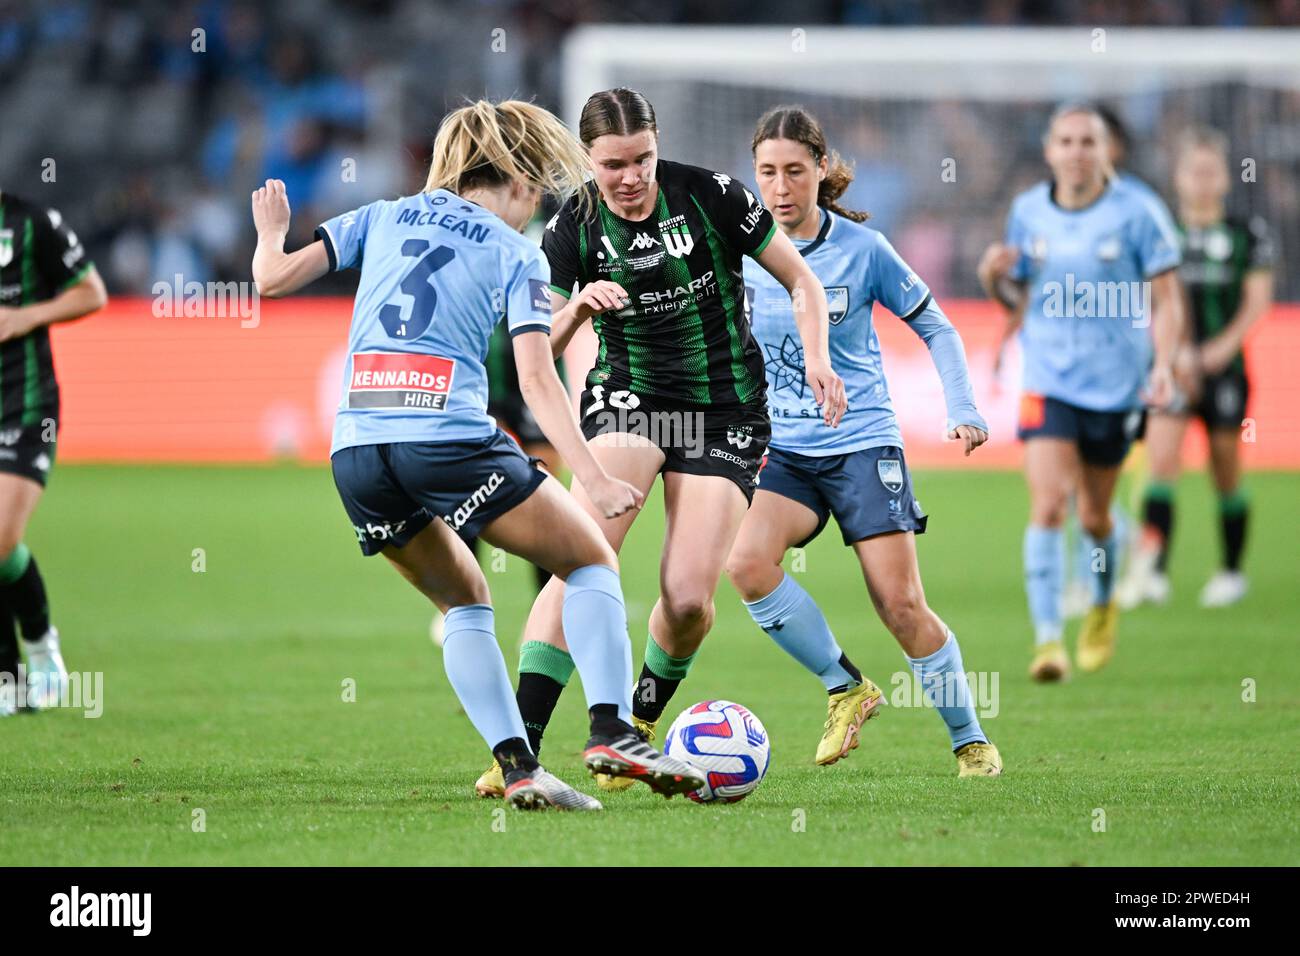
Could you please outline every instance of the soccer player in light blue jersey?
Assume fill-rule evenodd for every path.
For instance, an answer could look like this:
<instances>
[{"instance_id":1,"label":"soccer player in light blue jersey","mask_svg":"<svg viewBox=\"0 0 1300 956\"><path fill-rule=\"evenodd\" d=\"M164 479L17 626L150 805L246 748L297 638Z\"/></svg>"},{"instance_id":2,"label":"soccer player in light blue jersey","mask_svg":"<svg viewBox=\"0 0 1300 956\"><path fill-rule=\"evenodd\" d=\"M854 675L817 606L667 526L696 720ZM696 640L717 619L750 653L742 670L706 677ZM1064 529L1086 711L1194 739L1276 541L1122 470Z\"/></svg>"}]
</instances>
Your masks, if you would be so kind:
<instances>
[{"instance_id":1,"label":"soccer player in light blue jersey","mask_svg":"<svg viewBox=\"0 0 1300 956\"><path fill-rule=\"evenodd\" d=\"M764 353L773 433L755 497L728 559L727 571L756 623L781 647L822 681L829 695L827 720L815 759L819 765L833 764L859 745L861 725L878 711L883 694L843 652L815 600L780 565L787 549L809 543L834 515L846 545L855 549L876 612L899 643L922 688L945 723L962 777L996 775L1002 771L1001 757L978 723L956 636L926 604L913 536L926 530L927 518L913 494L900 432L884 376L879 342L872 323L872 304L878 301L906 323L927 345L944 386L949 438L964 442L966 455L987 440L987 427L974 402L961 339L921 281L880 233L861 224L867 214L842 209L836 202L853 179L850 169L829 149L817 118L797 106L768 111L760 120L753 141L757 182L764 202L826 289L830 312L829 346L832 366L844 381L848 405L839 430L825 429L805 379L792 299L763 269L745 266L744 278L753 331Z\"/></svg>"},{"instance_id":2,"label":"soccer player in light blue jersey","mask_svg":"<svg viewBox=\"0 0 1300 956\"><path fill-rule=\"evenodd\" d=\"M271 180L252 195L258 237L252 272L260 294L277 297L299 290L333 269L358 268L360 276L331 454L334 479L364 555L381 554L444 614L444 664L450 682L471 721L505 771L504 796L514 807L598 810L602 805L544 771L531 749L495 635L491 598L485 577L461 536L476 536L545 568L564 581L563 622L587 698L592 730L583 759L590 771L640 779L665 795L696 789L705 779L692 766L655 753L631 728L631 651L616 557L594 521L556 480L537 469L487 413L486 357L490 335L503 316L514 339L520 387L542 430L581 479L589 498L608 519L640 507L644 496L629 483L610 477L588 450L553 364L548 265L539 248L518 233L534 214L543 191L562 193L581 187L588 163L580 145L554 116L531 103L480 101L449 114L438 131L425 190L417 195L371 203L322 223L312 244L289 255L282 250L291 215L282 182Z\"/></svg>"},{"instance_id":3,"label":"soccer player in light blue jersey","mask_svg":"<svg viewBox=\"0 0 1300 956\"><path fill-rule=\"evenodd\" d=\"M1145 193L1115 178L1108 156L1105 122L1092 106L1070 104L1055 111L1044 140L1044 153L1053 178L1017 196L1010 211L1004 245L993 249L981 264L981 280L989 294L1008 308L1009 325L1018 325L1024 364L1019 433L1025 444L1025 470L1030 493L1030 521L1024 539L1025 580L1037 647L1029 671L1036 680L1053 681L1068 677L1060 604L1064 567L1061 530L1071 492L1075 492L1079 521L1090 547L1092 603L1079 634L1076 662L1085 671L1099 670L1112 657L1118 629L1118 608L1112 596L1119 555L1110 508L1120 467L1131 443L1141 434L1146 405L1164 409L1174 398L1173 363L1184 323L1176 271L1181 254L1168 217Z\"/></svg>"}]
</instances>

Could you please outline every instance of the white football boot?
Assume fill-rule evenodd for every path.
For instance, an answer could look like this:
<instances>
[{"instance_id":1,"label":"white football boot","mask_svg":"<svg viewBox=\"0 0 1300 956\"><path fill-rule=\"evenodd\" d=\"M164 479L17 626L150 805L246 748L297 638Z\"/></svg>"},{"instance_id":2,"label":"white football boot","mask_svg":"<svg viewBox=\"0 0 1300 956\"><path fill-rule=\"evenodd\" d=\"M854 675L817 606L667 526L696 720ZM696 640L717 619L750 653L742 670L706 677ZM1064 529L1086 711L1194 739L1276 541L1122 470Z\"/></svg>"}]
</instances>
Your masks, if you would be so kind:
<instances>
[{"instance_id":1,"label":"white football boot","mask_svg":"<svg viewBox=\"0 0 1300 956\"><path fill-rule=\"evenodd\" d=\"M1200 595L1200 605L1205 608L1225 607L1238 602L1245 596L1248 590L1248 583L1244 575L1239 572L1220 570L1205 585Z\"/></svg>"},{"instance_id":2,"label":"white football boot","mask_svg":"<svg viewBox=\"0 0 1300 956\"><path fill-rule=\"evenodd\" d=\"M37 710L50 708L57 705L68 682L68 674L61 654L57 629L51 626L44 636L35 642L25 642L27 657L27 704L29 708Z\"/></svg>"}]
</instances>

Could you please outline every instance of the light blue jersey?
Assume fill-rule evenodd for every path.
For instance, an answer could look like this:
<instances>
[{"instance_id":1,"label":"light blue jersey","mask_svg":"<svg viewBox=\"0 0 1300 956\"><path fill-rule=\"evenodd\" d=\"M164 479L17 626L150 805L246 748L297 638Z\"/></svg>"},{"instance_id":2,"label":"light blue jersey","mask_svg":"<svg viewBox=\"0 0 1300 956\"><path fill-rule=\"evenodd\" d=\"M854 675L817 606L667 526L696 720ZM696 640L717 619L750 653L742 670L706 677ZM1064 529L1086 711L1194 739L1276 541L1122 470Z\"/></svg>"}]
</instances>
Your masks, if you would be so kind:
<instances>
[{"instance_id":1,"label":"light blue jersey","mask_svg":"<svg viewBox=\"0 0 1300 956\"><path fill-rule=\"evenodd\" d=\"M1006 242L1021 252L1011 277L1027 284L1029 299L1019 335L1024 359L1024 390L1093 411L1121 411L1141 407L1140 392L1152 361L1150 279L1180 264L1179 246L1168 215L1146 187L1113 179L1098 199L1083 210L1065 210L1052 201L1050 183L1041 183L1015 198L1008 220Z\"/></svg>"},{"instance_id":2,"label":"light blue jersey","mask_svg":"<svg viewBox=\"0 0 1300 956\"><path fill-rule=\"evenodd\" d=\"M487 412L488 384L484 365L493 329L504 315L511 333L550 330L549 266L539 247L490 212L443 189L390 201L378 201L324 222L316 231L328 251L331 269L361 269L330 455L344 447L392 442L472 440L492 436L497 425Z\"/></svg>"},{"instance_id":3,"label":"light blue jersey","mask_svg":"<svg viewBox=\"0 0 1300 956\"><path fill-rule=\"evenodd\" d=\"M931 299L929 290L878 231L823 209L819 233L812 240L792 240L826 289L830 317L829 350L832 367L844 381L849 406L838 429L826 427L805 378L803 353L788 291L752 259L744 262L747 309L766 364L772 433L771 446L809 456L837 455L871 447L902 446L903 442L884 375L880 345L872 320L872 307L877 300L897 316L911 318L926 309Z\"/></svg>"}]
</instances>

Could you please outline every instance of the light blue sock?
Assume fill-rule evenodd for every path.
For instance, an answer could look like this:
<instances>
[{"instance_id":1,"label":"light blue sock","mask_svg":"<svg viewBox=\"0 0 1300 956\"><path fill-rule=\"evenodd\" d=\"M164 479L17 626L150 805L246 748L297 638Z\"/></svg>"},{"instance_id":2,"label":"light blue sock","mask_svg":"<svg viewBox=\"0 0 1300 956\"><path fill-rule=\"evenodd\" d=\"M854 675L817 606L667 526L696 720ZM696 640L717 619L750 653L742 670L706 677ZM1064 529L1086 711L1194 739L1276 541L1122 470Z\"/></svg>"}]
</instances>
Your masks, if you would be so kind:
<instances>
[{"instance_id":1,"label":"light blue sock","mask_svg":"<svg viewBox=\"0 0 1300 956\"><path fill-rule=\"evenodd\" d=\"M579 674L589 708L598 704L617 704L620 720L631 721L633 676L631 651L624 600L618 573L605 565L589 565L575 570L566 578L562 614L566 642Z\"/></svg>"},{"instance_id":2,"label":"light blue sock","mask_svg":"<svg viewBox=\"0 0 1300 956\"><path fill-rule=\"evenodd\" d=\"M1119 554L1117 527L1113 527L1110 536L1103 540L1096 539L1090 535L1086 536L1091 556L1089 570L1089 580L1094 606L1104 606L1110 602L1114 582L1117 578Z\"/></svg>"},{"instance_id":3,"label":"light blue sock","mask_svg":"<svg viewBox=\"0 0 1300 956\"><path fill-rule=\"evenodd\" d=\"M1062 546L1062 533L1060 529L1031 525L1026 528L1023 547L1025 582L1031 619L1035 628L1035 641L1041 643L1061 639L1062 625L1060 606L1065 561Z\"/></svg>"},{"instance_id":4,"label":"light blue sock","mask_svg":"<svg viewBox=\"0 0 1300 956\"><path fill-rule=\"evenodd\" d=\"M821 610L802 587L786 573L776 589L756 602L744 602L753 619L779 646L820 679L828 690L847 685L855 685L859 682L839 663L844 653L837 643Z\"/></svg>"},{"instance_id":5,"label":"light blue sock","mask_svg":"<svg viewBox=\"0 0 1300 956\"><path fill-rule=\"evenodd\" d=\"M1075 566L1075 577L1081 581L1088 582L1091 589L1093 575L1092 566L1095 546L1090 536L1086 534L1076 520L1074 524ZM1117 550L1114 556L1116 560L1122 560L1122 554L1127 536L1128 522L1124 511L1117 505L1112 505L1110 512L1113 528L1113 539Z\"/></svg>"},{"instance_id":6,"label":"light blue sock","mask_svg":"<svg viewBox=\"0 0 1300 956\"><path fill-rule=\"evenodd\" d=\"M1073 552L1073 563L1069 579L1087 583L1091 580L1091 568L1092 554L1088 539L1076 517L1071 521L1071 540Z\"/></svg>"},{"instance_id":7,"label":"light blue sock","mask_svg":"<svg viewBox=\"0 0 1300 956\"><path fill-rule=\"evenodd\" d=\"M512 738L528 739L503 657L495 636L493 608L487 605L465 605L451 608L445 615L443 657L446 674L470 721L491 749L503 741Z\"/></svg>"},{"instance_id":8,"label":"light blue sock","mask_svg":"<svg viewBox=\"0 0 1300 956\"><path fill-rule=\"evenodd\" d=\"M947 639L942 647L929 656L915 659L907 659L927 698L935 707L948 729L954 750L973 742L987 742L976 716L959 646L954 634L949 629Z\"/></svg>"}]
</instances>

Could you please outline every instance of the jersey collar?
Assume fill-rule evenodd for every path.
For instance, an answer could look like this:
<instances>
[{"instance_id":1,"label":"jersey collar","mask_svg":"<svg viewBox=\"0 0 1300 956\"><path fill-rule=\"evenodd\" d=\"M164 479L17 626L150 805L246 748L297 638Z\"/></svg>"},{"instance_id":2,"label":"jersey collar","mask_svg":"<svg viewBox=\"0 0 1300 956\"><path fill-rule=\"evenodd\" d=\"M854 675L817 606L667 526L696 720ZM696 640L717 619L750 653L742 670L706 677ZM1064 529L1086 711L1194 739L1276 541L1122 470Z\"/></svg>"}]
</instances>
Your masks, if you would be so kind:
<instances>
[{"instance_id":1,"label":"jersey collar","mask_svg":"<svg viewBox=\"0 0 1300 956\"><path fill-rule=\"evenodd\" d=\"M817 206L822 219L821 225L817 234L808 244L799 249L801 255L806 258L827 240L833 224L833 218L829 211Z\"/></svg>"}]
</instances>

